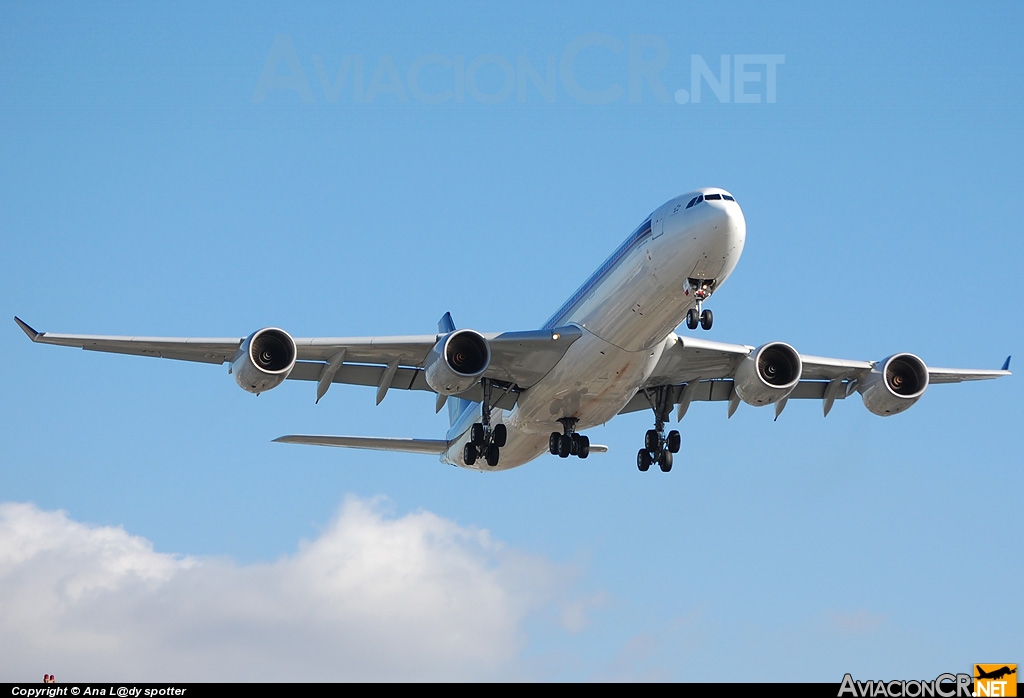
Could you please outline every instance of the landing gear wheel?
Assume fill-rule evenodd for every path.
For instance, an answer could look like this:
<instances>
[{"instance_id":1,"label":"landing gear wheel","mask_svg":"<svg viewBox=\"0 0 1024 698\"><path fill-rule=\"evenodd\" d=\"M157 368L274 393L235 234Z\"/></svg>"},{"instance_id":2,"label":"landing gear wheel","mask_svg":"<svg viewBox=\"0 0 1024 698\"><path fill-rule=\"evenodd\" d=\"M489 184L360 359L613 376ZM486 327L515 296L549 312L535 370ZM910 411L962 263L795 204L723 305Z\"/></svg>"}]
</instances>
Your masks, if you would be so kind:
<instances>
[{"instance_id":1,"label":"landing gear wheel","mask_svg":"<svg viewBox=\"0 0 1024 698\"><path fill-rule=\"evenodd\" d=\"M549 439L549 453L552 455L559 455L559 448L562 435L557 432L551 432Z\"/></svg>"},{"instance_id":2,"label":"landing gear wheel","mask_svg":"<svg viewBox=\"0 0 1024 698\"><path fill-rule=\"evenodd\" d=\"M668 472L671 470L673 462L673 456L671 452L667 450L663 450L658 459L660 469L664 472Z\"/></svg>"},{"instance_id":3,"label":"landing gear wheel","mask_svg":"<svg viewBox=\"0 0 1024 698\"><path fill-rule=\"evenodd\" d=\"M671 453L678 453L681 446L681 436L679 431L674 430L669 432L667 439L667 450Z\"/></svg>"},{"instance_id":4,"label":"landing gear wheel","mask_svg":"<svg viewBox=\"0 0 1024 698\"><path fill-rule=\"evenodd\" d=\"M503 424L497 424L492 431L492 440L493 444L500 448L505 446L507 439L507 427Z\"/></svg>"},{"instance_id":5,"label":"landing gear wheel","mask_svg":"<svg viewBox=\"0 0 1024 698\"><path fill-rule=\"evenodd\" d=\"M652 463L652 458L649 451L642 449L638 452L637 459L637 467L642 472L648 471Z\"/></svg>"},{"instance_id":6,"label":"landing gear wheel","mask_svg":"<svg viewBox=\"0 0 1024 698\"><path fill-rule=\"evenodd\" d=\"M686 325L688 329L693 330L697 329L699 322L699 317L696 308L692 308L687 312L686 319Z\"/></svg>"},{"instance_id":7,"label":"landing gear wheel","mask_svg":"<svg viewBox=\"0 0 1024 698\"><path fill-rule=\"evenodd\" d=\"M699 319L702 330L711 330L713 323L713 314L711 310L705 308L700 314Z\"/></svg>"},{"instance_id":8,"label":"landing gear wheel","mask_svg":"<svg viewBox=\"0 0 1024 698\"><path fill-rule=\"evenodd\" d=\"M578 458L585 459L589 456L590 442L589 437L580 434L577 452Z\"/></svg>"},{"instance_id":9,"label":"landing gear wheel","mask_svg":"<svg viewBox=\"0 0 1024 698\"><path fill-rule=\"evenodd\" d=\"M480 446L484 444L486 439L486 435L484 425L478 422L479 423L474 423L471 429L471 435L470 442L475 445Z\"/></svg>"},{"instance_id":10,"label":"landing gear wheel","mask_svg":"<svg viewBox=\"0 0 1024 698\"><path fill-rule=\"evenodd\" d=\"M567 435L561 435L559 439L559 444L558 455L562 458L567 458L572 454L573 444L573 440L571 435L565 434Z\"/></svg>"},{"instance_id":11,"label":"landing gear wheel","mask_svg":"<svg viewBox=\"0 0 1024 698\"><path fill-rule=\"evenodd\" d=\"M654 429L651 429L646 432L645 439L645 444L646 450L653 453L659 449L660 443L660 435L658 431Z\"/></svg>"},{"instance_id":12,"label":"landing gear wheel","mask_svg":"<svg viewBox=\"0 0 1024 698\"><path fill-rule=\"evenodd\" d=\"M467 466L473 466L477 458L477 447L471 443L467 443L464 448L464 461Z\"/></svg>"},{"instance_id":13,"label":"landing gear wheel","mask_svg":"<svg viewBox=\"0 0 1024 698\"><path fill-rule=\"evenodd\" d=\"M491 443L486 452L486 461L488 466L493 467L497 466L499 462L500 448L496 445Z\"/></svg>"}]
</instances>

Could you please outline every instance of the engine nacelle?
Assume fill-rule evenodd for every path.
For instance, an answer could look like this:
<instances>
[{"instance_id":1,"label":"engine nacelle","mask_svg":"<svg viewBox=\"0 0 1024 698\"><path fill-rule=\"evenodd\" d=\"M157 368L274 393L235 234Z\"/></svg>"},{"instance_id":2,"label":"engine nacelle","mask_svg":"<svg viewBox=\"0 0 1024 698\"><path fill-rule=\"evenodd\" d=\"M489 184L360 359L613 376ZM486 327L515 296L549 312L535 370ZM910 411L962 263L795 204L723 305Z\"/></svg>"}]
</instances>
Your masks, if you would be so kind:
<instances>
[{"instance_id":1,"label":"engine nacelle","mask_svg":"<svg viewBox=\"0 0 1024 698\"><path fill-rule=\"evenodd\" d=\"M481 334L472 330L456 330L442 337L431 350L425 362L425 380L432 390L440 394L454 395L468 390L487 369L491 359L491 352L488 342Z\"/></svg>"},{"instance_id":2,"label":"engine nacelle","mask_svg":"<svg viewBox=\"0 0 1024 698\"><path fill-rule=\"evenodd\" d=\"M271 389L283 383L295 366L297 354L296 344L290 335L284 331L276 328L264 328L250 335L242 344L237 357L232 364L231 370L238 385L246 391L257 394Z\"/></svg>"},{"instance_id":3,"label":"engine nacelle","mask_svg":"<svg viewBox=\"0 0 1024 698\"><path fill-rule=\"evenodd\" d=\"M736 393L745 403L757 406L772 404L788 396L800 381L802 370L802 363L799 353L790 345L780 342L774 342L763 345L747 356L736 371L734 378L734 385Z\"/></svg>"},{"instance_id":4,"label":"engine nacelle","mask_svg":"<svg viewBox=\"0 0 1024 698\"><path fill-rule=\"evenodd\" d=\"M889 416L904 411L915 403L925 391L929 383L929 373L927 367L919 357L908 353L892 355L876 366L857 388L867 409L877 416Z\"/></svg>"}]
</instances>

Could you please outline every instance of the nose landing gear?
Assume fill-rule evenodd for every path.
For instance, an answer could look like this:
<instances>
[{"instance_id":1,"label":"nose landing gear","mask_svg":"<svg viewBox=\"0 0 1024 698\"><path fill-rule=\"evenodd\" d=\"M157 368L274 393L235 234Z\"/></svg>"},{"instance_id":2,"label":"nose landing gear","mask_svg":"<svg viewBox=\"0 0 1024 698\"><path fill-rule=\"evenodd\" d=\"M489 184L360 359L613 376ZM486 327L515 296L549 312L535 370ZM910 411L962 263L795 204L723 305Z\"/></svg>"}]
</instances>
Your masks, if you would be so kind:
<instances>
[{"instance_id":1,"label":"nose landing gear","mask_svg":"<svg viewBox=\"0 0 1024 698\"><path fill-rule=\"evenodd\" d=\"M590 441L588 437L575 432L576 418L562 418L558 420L563 425L563 433L551 432L549 439L549 453L564 458L574 455L582 459L588 458L590 450Z\"/></svg>"},{"instance_id":2,"label":"nose landing gear","mask_svg":"<svg viewBox=\"0 0 1024 698\"><path fill-rule=\"evenodd\" d=\"M672 469L674 453L678 453L681 447L681 433L675 430L665 433L665 423L672 405L672 386L661 386L652 390L645 389L644 392L655 413L655 428L646 431L644 448L639 450L637 457L637 466L640 471L646 472L655 461L663 472L668 472Z\"/></svg>"},{"instance_id":3,"label":"nose landing gear","mask_svg":"<svg viewBox=\"0 0 1024 698\"><path fill-rule=\"evenodd\" d=\"M716 284L716 280L698 279L689 279L688 283L697 305L687 312L686 321L687 328L691 330L697 329L698 325L704 330L710 330L713 325L713 314L711 310L702 308L703 303L712 293Z\"/></svg>"}]
</instances>

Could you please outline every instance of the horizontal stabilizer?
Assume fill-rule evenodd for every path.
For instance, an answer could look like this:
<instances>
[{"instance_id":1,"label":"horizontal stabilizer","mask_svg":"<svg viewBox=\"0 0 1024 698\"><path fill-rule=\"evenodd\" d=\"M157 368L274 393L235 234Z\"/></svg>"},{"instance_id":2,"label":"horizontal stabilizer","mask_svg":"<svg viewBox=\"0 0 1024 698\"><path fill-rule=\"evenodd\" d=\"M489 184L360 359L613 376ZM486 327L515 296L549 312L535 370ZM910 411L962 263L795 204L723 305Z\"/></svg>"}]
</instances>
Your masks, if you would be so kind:
<instances>
[{"instance_id":1,"label":"horizontal stabilizer","mask_svg":"<svg viewBox=\"0 0 1024 698\"><path fill-rule=\"evenodd\" d=\"M375 450L431 454L440 455L448 448L448 442L444 440L378 437L338 436L306 435L287 435L275 439L274 442L284 443L341 447Z\"/></svg>"}]
</instances>

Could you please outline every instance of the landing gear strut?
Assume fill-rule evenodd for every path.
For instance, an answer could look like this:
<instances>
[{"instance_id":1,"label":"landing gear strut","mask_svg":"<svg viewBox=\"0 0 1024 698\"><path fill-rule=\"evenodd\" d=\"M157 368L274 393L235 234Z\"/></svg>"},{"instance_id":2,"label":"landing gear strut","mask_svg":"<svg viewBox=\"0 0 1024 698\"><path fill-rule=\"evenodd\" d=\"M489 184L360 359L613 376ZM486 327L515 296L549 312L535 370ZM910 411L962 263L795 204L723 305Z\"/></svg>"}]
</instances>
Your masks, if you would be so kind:
<instances>
[{"instance_id":1,"label":"landing gear strut","mask_svg":"<svg viewBox=\"0 0 1024 698\"><path fill-rule=\"evenodd\" d=\"M639 470L644 472L648 470L653 463L657 462L662 472L669 472L673 464L673 454L679 452L681 445L681 434L675 430L665 433L665 424L672 406L672 386L661 386L650 390L644 389L645 394L655 414L655 428L648 430L645 435L644 448L639 451L637 457L637 465Z\"/></svg>"},{"instance_id":2,"label":"landing gear strut","mask_svg":"<svg viewBox=\"0 0 1024 698\"><path fill-rule=\"evenodd\" d=\"M500 448L506 444L507 438L507 428L503 423L491 427L492 381L485 377L481 381L483 389L483 395L481 422L474 423L471 428L469 441L465 446L463 455L466 465L472 466L479 457L483 457L489 467L494 467L498 465L500 456Z\"/></svg>"},{"instance_id":3,"label":"landing gear strut","mask_svg":"<svg viewBox=\"0 0 1024 698\"><path fill-rule=\"evenodd\" d=\"M688 279L688 282L692 290L696 305L687 312L686 323L688 329L694 330L699 326L704 330L710 330L713 325L713 314L711 310L703 308L703 302L710 296L714 289L715 280Z\"/></svg>"},{"instance_id":4,"label":"landing gear strut","mask_svg":"<svg viewBox=\"0 0 1024 698\"><path fill-rule=\"evenodd\" d=\"M571 454L583 459L589 457L590 447L590 441L588 437L575 432L576 418L562 418L558 420L563 425L563 433L551 432L549 439L549 452L562 458L568 458Z\"/></svg>"}]
</instances>

